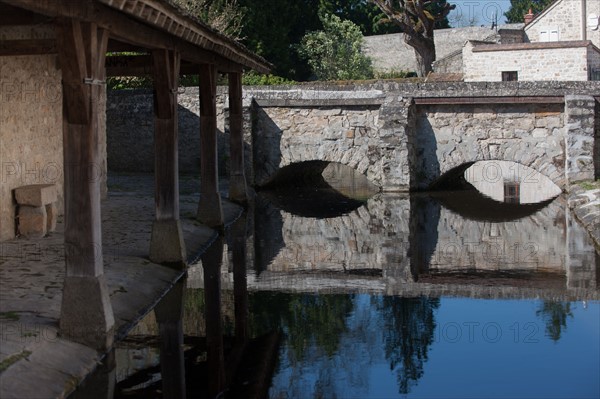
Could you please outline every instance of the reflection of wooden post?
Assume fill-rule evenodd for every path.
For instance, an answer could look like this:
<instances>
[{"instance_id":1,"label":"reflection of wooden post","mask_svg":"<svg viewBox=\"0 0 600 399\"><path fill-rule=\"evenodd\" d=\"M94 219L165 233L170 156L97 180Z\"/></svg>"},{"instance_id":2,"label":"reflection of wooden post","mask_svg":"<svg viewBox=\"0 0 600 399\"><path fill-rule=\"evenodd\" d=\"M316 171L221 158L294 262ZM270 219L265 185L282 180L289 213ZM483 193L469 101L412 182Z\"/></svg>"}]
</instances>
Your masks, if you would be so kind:
<instances>
[{"instance_id":1,"label":"reflection of wooden post","mask_svg":"<svg viewBox=\"0 0 600 399\"><path fill-rule=\"evenodd\" d=\"M116 377L116 361L115 350L113 349L104 357L99 365L93 373L86 378L83 384L78 387L74 394L69 397L78 398L105 399L114 399L115 395Z\"/></svg>"},{"instance_id":2,"label":"reflection of wooden post","mask_svg":"<svg viewBox=\"0 0 600 399\"><path fill-rule=\"evenodd\" d=\"M105 57L109 33L92 23L84 23L74 20L66 20L58 23L57 32L60 65L62 69L63 101L63 126L65 229L65 254L66 272L60 318L60 328L62 336L103 351L112 346L113 338L114 318L103 272L101 227L100 189L99 122L99 111L98 106L105 81Z\"/></svg>"},{"instance_id":3,"label":"reflection of wooden post","mask_svg":"<svg viewBox=\"0 0 600 399\"><path fill-rule=\"evenodd\" d=\"M215 397L225 388L224 353L222 331L221 308L221 285L220 274L223 252L223 238L220 236L201 257L204 273L206 334L208 372L209 385L208 390L210 397Z\"/></svg>"},{"instance_id":4,"label":"reflection of wooden post","mask_svg":"<svg viewBox=\"0 0 600 399\"><path fill-rule=\"evenodd\" d=\"M182 323L183 313L183 303L184 281L179 281L173 288L161 301L155 308L155 312L159 328L161 340L160 354L163 394L163 398L186 398L185 370L183 346L183 327Z\"/></svg>"},{"instance_id":5,"label":"reflection of wooden post","mask_svg":"<svg viewBox=\"0 0 600 399\"><path fill-rule=\"evenodd\" d=\"M230 174L229 199L242 204L246 204L248 199L247 189L244 168L244 156L243 123L242 90L241 73L231 73L228 75L229 83L229 117L230 139Z\"/></svg>"},{"instance_id":6,"label":"reflection of wooden post","mask_svg":"<svg viewBox=\"0 0 600 399\"><path fill-rule=\"evenodd\" d=\"M236 342L245 343L247 339L248 309L248 297L246 269L246 236L247 220L245 212L233 225L231 230L232 238L232 257L234 281L235 326L235 334Z\"/></svg>"},{"instance_id":7,"label":"reflection of wooden post","mask_svg":"<svg viewBox=\"0 0 600 399\"><path fill-rule=\"evenodd\" d=\"M154 114L155 136L155 195L156 215L153 225L150 249L150 259L157 263L175 263L179 266L185 265L186 253L179 217L178 153L177 92L180 62L179 53L167 50L154 50L152 54L154 65Z\"/></svg>"},{"instance_id":8,"label":"reflection of wooden post","mask_svg":"<svg viewBox=\"0 0 600 399\"><path fill-rule=\"evenodd\" d=\"M217 141L216 106L216 89L217 71L214 65L206 64L200 66L200 85L199 89L200 95L201 163L201 187L200 200L197 215L197 219L203 223L211 227L220 227L224 225L224 221L220 195L218 189Z\"/></svg>"},{"instance_id":9,"label":"reflection of wooden post","mask_svg":"<svg viewBox=\"0 0 600 399\"><path fill-rule=\"evenodd\" d=\"M230 246L232 253L232 258L234 281L234 301L235 323L235 343L227 359L227 382L229 386L232 383L241 361L248 338L247 328L248 320L248 297L246 271L246 240L247 216L245 212L234 223L231 228L231 237Z\"/></svg>"}]
</instances>

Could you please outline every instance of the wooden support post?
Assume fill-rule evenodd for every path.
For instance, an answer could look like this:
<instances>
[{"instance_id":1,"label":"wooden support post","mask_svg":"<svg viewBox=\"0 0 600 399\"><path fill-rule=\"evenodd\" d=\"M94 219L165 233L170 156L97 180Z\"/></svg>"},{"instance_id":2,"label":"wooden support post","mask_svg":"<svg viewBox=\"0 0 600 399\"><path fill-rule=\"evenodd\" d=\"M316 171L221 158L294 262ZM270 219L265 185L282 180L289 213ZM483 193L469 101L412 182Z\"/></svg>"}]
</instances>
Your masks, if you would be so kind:
<instances>
[{"instance_id":1,"label":"wooden support post","mask_svg":"<svg viewBox=\"0 0 600 399\"><path fill-rule=\"evenodd\" d=\"M201 257L202 264L204 272L204 282L206 335L208 374L208 396L212 398L216 397L222 392L225 387L224 348L223 343L223 333L221 311L221 269L223 254L224 240L222 236L219 236Z\"/></svg>"},{"instance_id":2,"label":"wooden support post","mask_svg":"<svg viewBox=\"0 0 600 399\"><path fill-rule=\"evenodd\" d=\"M160 352L162 383L162 398L186 399L185 367L184 362L183 313L183 301L185 281L181 279L167 294L155 308L155 313L159 328L161 341Z\"/></svg>"},{"instance_id":3,"label":"wooden support post","mask_svg":"<svg viewBox=\"0 0 600 399\"><path fill-rule=\"evenodd\" d=\"M178 139L177 92L180 62L179 53L167 50L154 50L152 54L154 65L154 114L155 136L155 200L156 212L152 232L150 247L150 260L157 263L167 263L179 268L184 268L186 264L186 250L179 218L178 148Z\"/></svg>"},{"instance_id":4,"label":"wooden support post","mask_svg":"<svg viewBox=\"0 0 600 399\"><path fill-rule=\"evenodd\" d=\"M244 151L243 128L242 86L242 77L241 73L229 73L229 119L230 141L230 172L229 199L240 204L247 204L248 199L248 195L244 167Z\"/></svg>"},{"instance_id":5,"label":"wooden support post","mask_svg":"<svg viewBox=\"0 0 600 399\"><path fill-rule=\"evenodd\" d=\"M200 65L199 87L200 99L201 159L201 187L200 200L197 213L197 219L210 227L221 228L224 224L224 220L220 195L218 189L217 139L216 110L216 89L217 71L215 65L208 64Z\"/></svg>"},{"instance_id":6,"label":"wooden support post","mask_svg":"<svg viewBox=\"0 0 600 399\"><path fill-rule=\"evenodd\" d=\"M104 276L101 229L100 188L101 177L98 132L100 110L98 106L105 81L105 57L109 32L98 27L93 23L84 23L71 19L57 22L57 35L60 65L62 69L63 101L63 124L65 231L65 252L66 274L63 292L60 320L61 336L100 350L106 350L112 346L114 334L114 318Z\"/></svg>"}]
</instances>

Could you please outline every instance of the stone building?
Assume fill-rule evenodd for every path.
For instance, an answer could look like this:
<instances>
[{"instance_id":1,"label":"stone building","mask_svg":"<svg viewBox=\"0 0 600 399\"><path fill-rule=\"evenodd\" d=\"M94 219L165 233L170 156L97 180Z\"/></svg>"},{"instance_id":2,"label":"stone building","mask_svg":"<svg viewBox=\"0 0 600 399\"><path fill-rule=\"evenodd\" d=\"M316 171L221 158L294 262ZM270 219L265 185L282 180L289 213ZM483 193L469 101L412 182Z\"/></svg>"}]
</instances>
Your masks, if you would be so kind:
<instances>
[{"instance_id":1,"label":"stone building","mask_svg":"<svg viewBox=\"0 0 600 399\"><path fill-rule=\"evenodd\" d=\"M553 80L574 81L600 80L600 24L599 20L600 10L600 2L583 0L557 0L537 15L528 14L524 16L526 22L522 42L506 42L501 38L500 43L470 40L465 43L462 50L462 72L465 81ZM440 67L448 61L440 60Z\"/></svg>"},{"instance_id":2,"label":"stone building","mask_svg":"<svg viewBox=\"0 0 600 399\"><path fill-rule=\"evenodd\" d=\"M579 81L600 80L600 1L574 0L556 0L537 15L529 14L524 16L524 24L503 25L493 30L488 27L474 27L434 30L437 58L433 65L434 73L429 79L441 80L452 77L452 80L481 81L523 80L527 81L546 80ZM375 70L380 72L401 71L412 71L416 69L414 50L404 42L404 34L366 36L363 47L365 54L372 58Z\"/></svg>"},{"instance_id":3,"label":"stone building","mask_svg":"<svg viewBox=\"0 0 600 399\"><path fill-rule=\"evenodd\" d=\"M406 44L403 33L390 34L369 36L365 36L362 51L373 60L373 67L378 72L407 71L413 71L417 69L416 59L413 48ZM434 30L434 36L437 55L438 59L448 57L456 53L461 53L462 47L467 40L494 40L500 34L488 26L475 26L471 27L454 28ZM501 29L522 32L523 24L509 24L498 27Z\"/></svg>"}]
</instances>

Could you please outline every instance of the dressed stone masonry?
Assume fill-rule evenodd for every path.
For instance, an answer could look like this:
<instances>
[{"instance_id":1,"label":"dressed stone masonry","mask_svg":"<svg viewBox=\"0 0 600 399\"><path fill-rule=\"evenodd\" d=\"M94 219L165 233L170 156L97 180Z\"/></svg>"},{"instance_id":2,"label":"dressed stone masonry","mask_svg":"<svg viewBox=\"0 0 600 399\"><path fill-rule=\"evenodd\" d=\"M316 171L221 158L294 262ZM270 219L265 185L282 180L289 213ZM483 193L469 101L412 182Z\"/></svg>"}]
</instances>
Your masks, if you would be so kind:
<instances>
[{"instance_id":1,"label":"dressed stone masonry","mask_svg":"<svg viewBox=\"0 0 600 399\"><path fill-rule=\"evenodd\" d=\"M243 97L243 125L246 175L250 184L258 186L270 183L284 167L310 161L336 162L349 166L362 173L385 191L403 191L411 189L426 189L450 171L478 161L497 160L514 162L531 168L549 178L564 192L573 181L592 179L599 162L594 154L594 127L597 117L595 98L600 95L600 82L521 82L415 83L378 82L369 84L245 87ZM129 102L140 100L138 95L123 96L110 93L111 106L108 110L109 165L127 165L126 171L146 163L124 159L122 151L111 151L112 148L131 146L130 137L136 137L136 147L141 149L150 138L138 114L128 112L126 117L118 111L132 109ZM198 116L190 114L191 124L180 123L180 162L200 156L186 145L188 138L196 134ZM225 134L220 137L219 154L225 153L229 110L227 93L222 90L218 92L218 125ZM188 108L197 101L197 90L187 88L178 97L180 106ZM111 122L128 118L129 135L118 134L121 130ZM220 157L225 170L229 161Z\"/></svg>"},{"instance_id":2,"label":"dressed stone masonry","mask_svg":"<svg viewBox=\"0 0 600 399\"><path fill-rule=\"evenodd\" d=\"M57 193L55 184L38 184L19 187L14 190L16 200L18 205L18 226L19 234L26 238L40 238L45 236L48 232L52 232L56 229L57 217Z\"/></svg>"}]
</instances>

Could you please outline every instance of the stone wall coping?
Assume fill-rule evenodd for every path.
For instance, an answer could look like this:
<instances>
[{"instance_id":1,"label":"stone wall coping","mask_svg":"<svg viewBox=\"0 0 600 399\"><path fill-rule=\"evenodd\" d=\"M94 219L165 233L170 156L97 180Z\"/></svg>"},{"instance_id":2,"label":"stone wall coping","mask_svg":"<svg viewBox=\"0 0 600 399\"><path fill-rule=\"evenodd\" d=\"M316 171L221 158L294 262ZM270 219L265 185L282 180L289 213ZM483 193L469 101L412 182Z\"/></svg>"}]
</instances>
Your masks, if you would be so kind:
<instances>
[{"instance_id":1,"label":"stone wall coping","mask_svg":"<svg viewBox=\"0 0 600 399\"><path fill-rule=\"evenodd\" d=\"M529 81L513 82L403 82L383 80L379 81L351 82L319 82L296 85L264 86L244 86L244 96L259 99L333 100L366 99L382 98L391 95L416 98L427 97L467 97L471 96L486 97L514 97L584 95L600 97L600 81L583 81L577 82L555 81L533 82ZM124 96L152 94L152 89L134 89L130 90L108 90L109 98L113 96ZM196 87L180 88L180 92L195 93L199 89ZM218 95L227 95L227 87L221 85L218 89Z\"/></svg>"},{"instance_id":2,"label":"stone wall coping","mask_svg":"<svg viewBox=\"0 0 600 399\"><path fill-rule=\"evenodd\" d=\"M515 51L538 50L556 49L575 48L592 46L590 47L597 49L590 40L580 40L576 41L569 41L547 42L523 43L499 44L490 44L484 43L480 44L479 42L474 41L470 42L476 45L472 49L473 52L483 52L506 51Z\"/></svg>"},{"instance_id":3,"label":"stone wall coping","mask_svg":"<svg viewBox=\"0 0 600 399\"><path fill-rule=\"evenodd\" d=\"M378 98L344 98L322 99L268 99L254 98L254 100L258 106L265 108L270 107L335 107L345 106L343 107L352 106L380 106L384 103L385 97L380 97Z\"/></svg>"}]
</instances>

